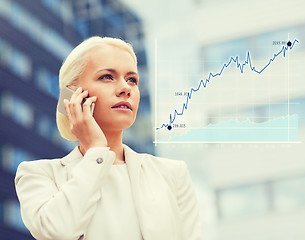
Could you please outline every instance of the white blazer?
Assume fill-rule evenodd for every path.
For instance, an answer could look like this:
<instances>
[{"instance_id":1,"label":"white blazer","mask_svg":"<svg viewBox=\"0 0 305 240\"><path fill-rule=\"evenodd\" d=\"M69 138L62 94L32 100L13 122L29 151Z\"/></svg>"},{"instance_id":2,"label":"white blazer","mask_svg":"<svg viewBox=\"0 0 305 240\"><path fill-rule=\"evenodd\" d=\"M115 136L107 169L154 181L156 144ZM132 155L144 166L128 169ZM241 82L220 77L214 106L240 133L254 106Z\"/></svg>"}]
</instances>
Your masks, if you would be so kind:
<instances>
[{"instance_id":1,"label":"white blazer","mask_svg":"<svg viewBox=\"0 0 305 240\"><path fill-rule=\"evenodd\" d=\"M83 157L77 147L71 153L60 159L23 162L18 167L15 180L17 195L20 202L22 219L25 225L36 239L43 240L69 240L86 239L86 232L96 209L98 203L101 199L100 188L115 159L115 153L108 148L98 147L89 149ZM155 157L148 154L138 154L124 144L125 159L130 179L131 189L142 235L145 240L201 240L202 232L199 218L197 201L192 183L186 165L183 161L178 161ZM100 222L107 221L107 215Z\"/></svg>"}]
</instances>

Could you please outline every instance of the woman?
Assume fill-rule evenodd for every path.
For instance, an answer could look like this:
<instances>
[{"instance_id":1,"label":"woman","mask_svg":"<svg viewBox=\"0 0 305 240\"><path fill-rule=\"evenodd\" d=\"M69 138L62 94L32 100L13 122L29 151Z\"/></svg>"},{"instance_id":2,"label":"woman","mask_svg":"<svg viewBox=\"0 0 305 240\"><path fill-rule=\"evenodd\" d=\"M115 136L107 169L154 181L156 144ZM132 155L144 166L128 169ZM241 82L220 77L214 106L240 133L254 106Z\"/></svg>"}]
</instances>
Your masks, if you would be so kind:
<instances>
[{"instance_id":1,"label":"woman","mask_svg":"<svg viewBox=\"0 0 305 240\"><path fill-rule=\"evenodd\" d=\"M122 143L122 130L131 126L135 120L140 98L139 87L139 77L137 69L137 59L131 46L120 39L93 37L84 41L71 52L61 67L59 77L60 88L67 86L75 91L71 98L64 101L67 116L57 111L57 122L61 135L68 140L79 140L79 146L66 156L60 159L31 161L21 163L17 171L15 181L17 194L20 202L22 218L26 226L35 238L41 240L100 239L113 240L124 239L136 240L140 239L153 240L200 239L201 231L198 214L198 209L194 191L185 162L159 158L146 154L138 154ZM90 105L95 102L94 112L91 116Z\"/></svg>"}]
</instances>

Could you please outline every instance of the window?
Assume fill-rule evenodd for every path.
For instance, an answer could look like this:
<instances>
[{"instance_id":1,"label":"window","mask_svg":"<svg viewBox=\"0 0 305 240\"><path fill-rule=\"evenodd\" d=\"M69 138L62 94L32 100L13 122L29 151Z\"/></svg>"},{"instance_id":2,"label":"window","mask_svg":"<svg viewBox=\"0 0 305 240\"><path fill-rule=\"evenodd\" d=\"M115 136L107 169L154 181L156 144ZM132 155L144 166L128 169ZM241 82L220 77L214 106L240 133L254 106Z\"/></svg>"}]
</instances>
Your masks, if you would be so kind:
<instances>
[{"instance_id":1,"label":"window","mask_svg":"<svg viewBox=\"0 0 305 240\"><path fill-rule=\"evenodd\" d=\"M42 114L41 114L37 116L37 120L36 124L37 128L36 131L42 136L53 142L55 144L67 150L67 151L71 151L78 143L79 142L74 142L68 141L62 138L57 128L57 125L55 119L54 119Z\"/></svg>"},{"instance_id":2,"label":"window","mask_svg":"<svg viewBox=\"0 0 305 240\"><path fill-rule=\"evenodd\" d=\"M247 216L253 216L269 212L290 211L295 210L298 208L305 206L305 194L304 190L305 180L305 174L288 177L275 179L268 181L255 184L241 186L237 186L221 189L217 191L218 205L219 219L225 219L243 218Z\"/></svg>"},{"instance_id":3,"label":"window","mask_svg":"<svg viewBox=\"0 0 305 240\"><path fill-rule=\"evenodd\" d=\"M2 39L0 37L0 64L4 66L4 67L8 67L11 71L22 79L25 80L29 80L31 76L32 72L32 63L30 58L26 55L17 49L13 47L8 43Z\"/></svg>"},{"instance_id":4,"label":"window","mask_svg":"<svg viewBox=\"0 0 305 240\"><path fill-rule=\"evenodd\" d=\"M278 210L287 210L294 209L298 207L303 206L305 205L305 193L304 189L305 183L305 175L301 175L301 176L292 177L278 180L274 182L274 189L275 209Z\"/></svg>"},{"instance_id":5,"label":"window","mask_svg":"<svg viewBox=\"0 0 305 240\"><path fill-rule=\"evenodd\" d=\"M40 68L36 70L35 75L35 83L38 87L38 88L56 98L56 100L59 96L59 82L58 75L53 73L49 71L45 68Z\"/></svg>"},{"instance_id":6,"label":"window","mask_svg":"<svg viewBox=\"0 0 305 240\"><path fill-rule=\"evenodd\" d=\"M44 115L41 114L37 116L37 130L40 135L51 140L53 139L53 132L56 131L57 131L56 122L55 124L55 119L52 119Z\"/></svg>"},{"instance_id":7,"label":"window","mask_svg":"<svg viewBox=\"0 0 305 240\"><path fill-rule=\"evenodd\" d=\"M21 99L7 92L3 92L1 95L1 112L5 115L13 119L13 120L21 125L26 128L30 128L33 127L34 123L34 111L32 107L27 103Z\"/></svg>"},{"instance_id":8,"label":"window","mask_svg":"<svg viewBox=\"0 0 305 240\"><path fill-rule=\"evenodd\" d=\"M76 29L83 38L88 38L90 34L89 33L89 24L87 20L81 18L77 18L75 21L75 27Z\"/></svg>"},{"instance_id":9,"label":"window","mask_svg":"<svg viewBox=\"0 0 305 240\"><path fill-rule=\"evenodd\" d=\"M34 160L34 158L31 154L24 150L20 148L15 147L11 145L6 144L1 146L1 152L2 164L1 162L3 169L4 169L14 174L16 173L17 168L22 161Z\"/></svg>"},{"instance_id":10,"label":"window","mask_svg":"<svg viewBox=\"0 0 305 240\"><path fill-rule=\"evenodd\" d=\"M0 17L4 17L13 25L21 31L28 35L33 39L44 46L48 50L56 55L59 59L63 59L70 53L72 49L72 45L66 41L57 33L41 22L34 16L29 13L18 4L15 2L6 0L4 1L5 9L1 5L0 12Z\"/></svg>"}]
</instances>

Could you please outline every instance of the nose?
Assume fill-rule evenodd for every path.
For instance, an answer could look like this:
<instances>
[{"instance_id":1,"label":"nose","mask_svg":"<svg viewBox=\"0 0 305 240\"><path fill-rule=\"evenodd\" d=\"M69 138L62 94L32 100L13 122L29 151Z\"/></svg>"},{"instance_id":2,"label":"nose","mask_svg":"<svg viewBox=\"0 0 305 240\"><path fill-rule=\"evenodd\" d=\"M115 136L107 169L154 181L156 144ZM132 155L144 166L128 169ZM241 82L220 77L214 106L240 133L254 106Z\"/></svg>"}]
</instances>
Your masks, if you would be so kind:
<instances>
[{"instance_id":1,"label":"nose","mask_svg":"<svg viewBox=\"0 0 305 240\"><path fill-rule=\"evenodd\" d=\"M126 79L121 79L123 80L119 81L118 86L116 92L117 97L122 96L127 95L125 96L130 97L131 91L131 86L124 80Z\"/></svg>"}]
</instances>

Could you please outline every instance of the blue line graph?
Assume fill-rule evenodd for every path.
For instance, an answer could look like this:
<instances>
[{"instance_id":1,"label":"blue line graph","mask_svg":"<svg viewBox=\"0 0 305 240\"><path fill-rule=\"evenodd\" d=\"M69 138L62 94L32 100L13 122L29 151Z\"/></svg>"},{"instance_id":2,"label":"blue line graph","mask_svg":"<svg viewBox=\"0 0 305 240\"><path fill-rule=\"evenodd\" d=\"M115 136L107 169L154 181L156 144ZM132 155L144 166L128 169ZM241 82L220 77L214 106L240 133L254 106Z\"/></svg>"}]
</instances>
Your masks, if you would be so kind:
<instances>
[{"instance_id":1,"label":"blue line graph","mask_svg":"<svg viewBox=\"0 0 305 240\"><path fill-rule=\"evenodd\" d=\"M241 74L243 74L245 65L249 65L251 71L260 74L267 68L268 68L275 59L282 53L284 58L288 49L292 50L295 44L300 42L296 39L291 43L289 40L287 46L283 46L279 52L274 54L272 58L269 61L261 70L257 70L252 64L250 53L250 51L248 51L246 60L242 63L239 62L239 58L238 56L230 58L229 62L224 64L219 72L215 74L211 73L210 72L208 78L204 81L205 80L200 80L200 82L197 88L193 88L188 92L186 100L183 104L181 112L178 112L176 108L174 111L174 114L170 114L169 119L169 124L162 124L162 126L161 127L157 127L156 130L162 129L163 127L171 129L171 126L174 122L177 116L180 116L184 114L185 110L187 110L189 101L191 98L193 93L199 91L202 86L206 88L208 82L210 82L211 78L214 78L221 75L223 73L225 69L229 67L233 62L236 63L236 67L240 70Z\"/></svg>"}]
</instances>

